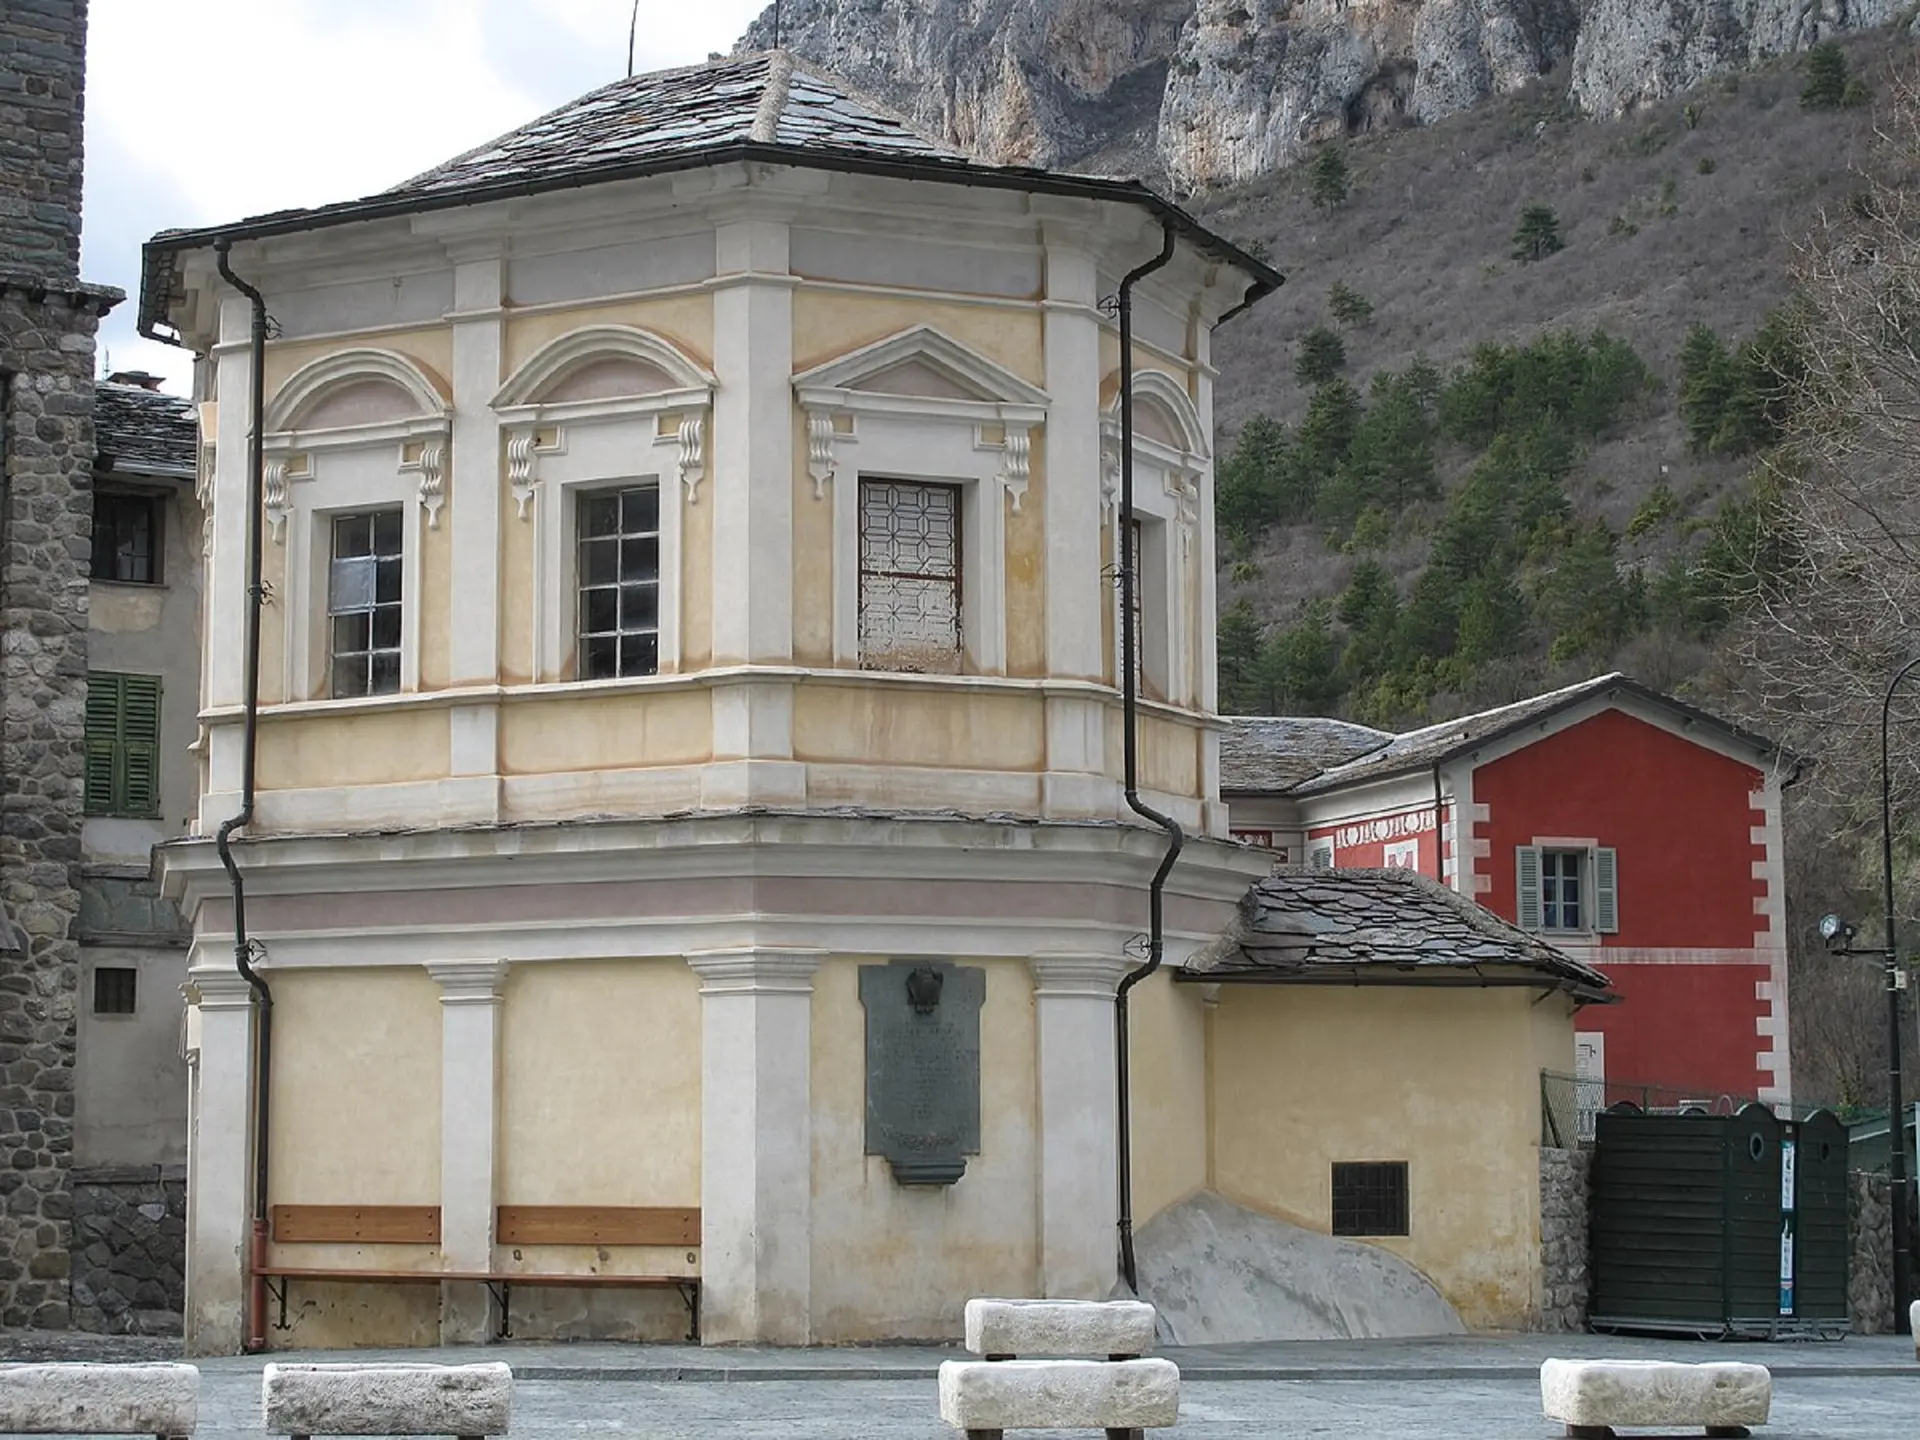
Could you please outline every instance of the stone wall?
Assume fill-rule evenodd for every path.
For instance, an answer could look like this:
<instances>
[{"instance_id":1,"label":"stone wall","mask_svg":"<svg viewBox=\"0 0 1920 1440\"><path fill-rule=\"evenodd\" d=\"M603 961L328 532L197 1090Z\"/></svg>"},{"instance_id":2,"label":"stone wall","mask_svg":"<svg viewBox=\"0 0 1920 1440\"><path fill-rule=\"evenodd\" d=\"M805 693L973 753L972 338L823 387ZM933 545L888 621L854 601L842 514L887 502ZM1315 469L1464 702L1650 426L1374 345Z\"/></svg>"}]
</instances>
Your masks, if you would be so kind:
<instances>
[{"instance_id":1,"label":"stone wall","mask_svg":"<svg viewBox=\"0 0 1920 1440\"><path fill-rule=\"evenodd\" d=\"M1590 1285L1589 1218L1592 1151L1586 1150L1560 1150L1543 1147L1540 1151L1541 1254L1542 1290L1538 1329L1552 1332L1585 1331Z\"/></svg>"},{"instance_id":2,"label":"stone wall","mask_svg":"<svg viewBox=\"0 0 1920 1440\"><path fill-rule=\"evenodd\" d=\"M0 7L0 270L17 270L55 281L70 280L78 273L83 166L82 129L86 0L7 0Z\"/></svg>"},{"instance_id":3,"label":"stone wall","mask_svg":"<svg viewBox=\"0 0 1920 1440\"><path fill-rule=\"evenodd\" d=\"M111 1334L180 1334L184 1299L186 1187L184 1167L137 1166L77 1169L73 1172L72 1319L75 1328Z\"/></svg>"},{"instance_id":4,"label":"stone wall","mask_svg":"<svg viewBox=\"0 0 1920 1440\"><path fill-rule=\"evenodd\" d=\"M1849 1310L1855 1334L1887 1334L1893 1330L1894 1310L1892 1284L1889 1200L1890 1184L1886 1175L1856 1172L1849 1175L1849 1227L1851 1246L1848 1283Z\"/></svg>"}]
</instances>

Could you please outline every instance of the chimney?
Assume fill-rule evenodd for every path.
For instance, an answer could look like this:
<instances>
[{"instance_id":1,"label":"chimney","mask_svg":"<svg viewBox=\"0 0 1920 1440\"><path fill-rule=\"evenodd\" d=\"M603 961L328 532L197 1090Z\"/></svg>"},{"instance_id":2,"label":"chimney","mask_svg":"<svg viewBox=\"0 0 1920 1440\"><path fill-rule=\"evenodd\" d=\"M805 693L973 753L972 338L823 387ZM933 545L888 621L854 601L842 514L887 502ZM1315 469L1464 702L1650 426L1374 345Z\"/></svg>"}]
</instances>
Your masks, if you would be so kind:
<instances>
[{"instance_id":1,"label":"chimney","mask_svg":"<svg viewBox=\"0 0 1920 1440\"><path fill-rule=\"evenodd\" d=\"M108 379L110 383L132 386L153 392L158 392L164 380L163 377L140 371L117 371L109 374Z\"/></svg>"}]
</instances>

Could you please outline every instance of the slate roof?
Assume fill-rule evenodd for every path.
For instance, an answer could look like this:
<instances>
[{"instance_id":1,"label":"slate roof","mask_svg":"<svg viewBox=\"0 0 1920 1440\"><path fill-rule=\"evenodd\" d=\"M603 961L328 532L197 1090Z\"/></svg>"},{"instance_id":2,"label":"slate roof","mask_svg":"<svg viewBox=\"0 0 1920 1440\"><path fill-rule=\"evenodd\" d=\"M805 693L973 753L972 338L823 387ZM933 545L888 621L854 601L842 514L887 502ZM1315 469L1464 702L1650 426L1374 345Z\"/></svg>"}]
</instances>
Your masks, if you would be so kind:
<instances>
[{"instance_id":1,"label":"slate roof","mask_svg":"<svg viewBox=\"0 0 1920 1440\"><path fill-rule=\"evenodd\" d=\"M1610 982L1604 974L1510 924L1450 888L1409 870L1332 870L1284 866L1249 890L1232 931L1185 964L1178 973L1187 980L1279 982L1348 977L1363 984L1369 970L1442 983L1491 970L1531 972L1544 987L1565 989L1586 1000L1605 1000Z\"/></svg>"},{"instance_id":2,"label":"slate roof","mask_svg":"<svg viewBox=\"0 0 1920 1440\"><path fill-rule=\"evenodd\" d=\"M1249 278L1243 307L1284 284L1284 277L1138 181L982 163L917 131L909 122L822 69L777 50L619 80L378 195L314 208L281 211L221 225L161 232L144 246L139 332L156 339L183 295L178 256L216 243L304 233L317 229L734 162L800 166L1121 203L1141 207L1204 253Z\"/></svg>"},{"instance_id":3,"label":"slate roof","mask_svg":"<svg viewBox=\"0 0 1920 1440\"><path fill-rule=\"evenodd\" d=\"M920 134L905 120L835 77L783 52L769 52L629 78L607 85L386 192L390 195L425 194L540 175L550 175L749 141L874 155L965 162L965 154Z\"/></svg>"},{"instance_id":4,"label":"slate roof","mask_svg":"<svg viewBox=\"0 0 1920 1440\"><path fill-rule=\"evenodd\" d=\"M1329 769L1387 745L1395 738L1391 733L1336 719L1312 717L1233 717L1221 740L1220 783L1222 793L1284 791Z\"/></svg>"},{"instance_id":5,"label":"slate roof","mask_svg":"<svg viewBox=\"0 0 1920 1440\"><path fill-rule=\"evenodd\" d=\"M96 470L190 478L197 474L198 427L191 400L152 391L136 385L98 381L94 413Z\"/></svg>"}]
</instances>

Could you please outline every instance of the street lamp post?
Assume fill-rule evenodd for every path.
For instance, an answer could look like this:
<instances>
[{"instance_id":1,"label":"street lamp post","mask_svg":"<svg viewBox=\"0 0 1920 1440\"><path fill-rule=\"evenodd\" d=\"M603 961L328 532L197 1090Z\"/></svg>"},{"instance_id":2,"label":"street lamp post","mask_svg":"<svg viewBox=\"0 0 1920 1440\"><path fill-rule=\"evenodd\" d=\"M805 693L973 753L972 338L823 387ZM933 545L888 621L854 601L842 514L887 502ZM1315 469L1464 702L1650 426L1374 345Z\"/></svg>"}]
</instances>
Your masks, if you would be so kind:
<instances>
[{"instance_id":1,"label":"street lamp post","mask_svg":"<svg viewBox=\"0 0 1920 1440\"><path fill-rule=\"evenodd\" d=\"M1909 1306L1911 1298L1912 1239L1902 1085L1900 1008L1890 760L1890 716L1895 695L1902 682L1920 666L1919 655L1905 664L1890 680L1883 702L1881 739L1882 821L1885 943L1884 955L1889 1034L1890 1172L1892 1199L1894 1317L1896 1334L1909 1333Z\"/></svg>"}]
</instances>

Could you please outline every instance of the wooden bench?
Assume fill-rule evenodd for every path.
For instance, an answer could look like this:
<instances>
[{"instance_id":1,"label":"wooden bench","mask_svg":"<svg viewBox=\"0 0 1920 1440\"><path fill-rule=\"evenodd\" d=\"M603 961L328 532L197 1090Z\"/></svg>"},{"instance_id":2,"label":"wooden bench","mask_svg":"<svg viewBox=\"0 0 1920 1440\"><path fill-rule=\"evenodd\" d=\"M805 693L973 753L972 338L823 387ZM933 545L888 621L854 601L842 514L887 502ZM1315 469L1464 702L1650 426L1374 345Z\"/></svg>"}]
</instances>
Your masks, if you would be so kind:
<instances>
[{"instance_id":1,"label":"wooden bench","mask_svg":"<svg viewBox=\"0 0 1920 1440\"><path fill-rule=\"evenodd\" d=\"M471 1283L485 1285L499 1309L498 1338L510 1338L510 1300L513 1287L601 1289L676 1289L688 1312L688 1341L699 1343L699 1276L680 1275L576 1274L500 1269L481 1271L407 1270L383 1267L296 1266L275 1263L259 1271L279 1307L278 1329L286 1329L287 1288L291 1281L382 1284L424 1284ZM501 1206L496 1209L495 1242L501 1246L559 1245L694 1248L700 1244L700 1211L693 1207ZM271 1207L272 1237L277 1244L440 1245L441 1215L437 1206L339 1206L287 1205Z\"/></svg>"}]
</instances>

